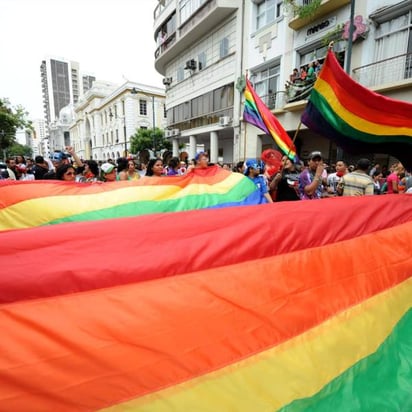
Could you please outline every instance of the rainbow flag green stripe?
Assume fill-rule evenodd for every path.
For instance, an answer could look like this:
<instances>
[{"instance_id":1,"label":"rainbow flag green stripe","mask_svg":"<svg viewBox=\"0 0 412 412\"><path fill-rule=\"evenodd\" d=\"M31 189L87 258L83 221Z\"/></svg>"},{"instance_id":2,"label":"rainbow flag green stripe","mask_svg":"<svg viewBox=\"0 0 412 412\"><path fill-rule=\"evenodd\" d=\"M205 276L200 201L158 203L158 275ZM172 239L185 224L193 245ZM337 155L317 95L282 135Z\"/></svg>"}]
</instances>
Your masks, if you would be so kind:
<instances>
[{"instance_id":1,"label":"rainbow flag green stripe","mask_svg":"<svg viewBox=\"0 0 412 412\"><path fill-rule=\"evenodd\" d=\"M234 186L231 190L222 194L213 193L207 194L201 197L197 194L189 195L176 199L172 199L132 202L111 207L72 215L52 220L47 224L57 224L67 222L74 222L126 217L174 211L181 211L204 208L211 208L235 206L253 204L256 198L254 190L250 196L249 184L245 185L243 183L248 183L242 179L242 184Z\"/></svg>"},{"instance_id":2,"label":"rainbow flag green stripe","mask_svg":"<svg viewBox=\"0 0 412 412\"><path fill-rule=\"evenodd\" d=\"M336 102L336 98L328 85L320 79L318 79L319 84L316 88L312 90L311 97L312 103L321 111L324 118L334 129L339 130L341 134L350 136L350 139L356 139L366 143L371 143L378 144L391 142L394 143L411 143L411 136L406 134L407 127L404 135L400 134L401 128L387 127L377 124L373 125L365 124L366 122L357 119L353 126L347 121L343 115L337 116L337 108L331 105Z\"/></svg>"},{"instance_id":3,"label":"rainbow flag green stripe","mask_svg":"<svg viewBox=\"0 0 412 412\"><path fill-rule=\"evenodd\" d=\"M386 153L395 157L403 163L406 168L412 168L412 103L405 101L393 99L374 92L362 86L345 73L335 57L334 53L330 50L327 55L325 62L312 90L308 103L301 117L302 123L311 130L333 141L340 147L350 153L363 156L367 153Z\"/></svg>"},{"instance_id":4,"label":"rainbow flag green stripe","mask_svg":"<svg viewBox=\"0 0 412 412\"><path fill-rule=\"evenodd\" d=\"M283 412L328 412L333 411L337 412L356 411L391 411L398 410L398 406L402 404L402 410L412 410L412 362L410 356L412 349L412 309L409 309L396 325L392 332L375 352L361 360L335 379L312 397L296 400L279 410Z\"/></svg>"},{"instance_id":5,"label":"rainbow flag green stripe","mask_svg":"<svg viewBox=\"0 0 412 412\"><path fill-rule=\"evenodd\" d=\"M145 178L135 182L121 182L98 184L93 185L52 181L46 183L39 181L28 184L24 182L0 186L0 230L19 229L61 223L137 216L152 213L182 211L186 210L259 204L260 200L259 192L251 180L238 173L231 173L217 167L210 167L204 170L197 170L183 177Z\"/></svg>"}]
</instances>

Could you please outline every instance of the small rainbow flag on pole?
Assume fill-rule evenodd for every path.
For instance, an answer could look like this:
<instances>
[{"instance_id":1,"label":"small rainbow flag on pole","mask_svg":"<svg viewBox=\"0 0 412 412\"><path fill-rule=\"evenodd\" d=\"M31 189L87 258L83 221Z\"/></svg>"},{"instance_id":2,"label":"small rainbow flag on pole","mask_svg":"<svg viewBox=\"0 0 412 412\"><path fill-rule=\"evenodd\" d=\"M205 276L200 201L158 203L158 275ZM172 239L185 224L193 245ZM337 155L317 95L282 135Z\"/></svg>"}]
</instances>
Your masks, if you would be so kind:
<instances>
[{"instance_id":1,"label":"small rainbow flag on pole","mask_svg":"<svg viewBox=\"0 0 412 412\"><path fill-rule=\"evenodd\" d=\"M245 98L245 102L243 116L243 120L248 123L252 124L271 136L281 151L287 155L291 160L296 161L297 159L296 149L292 140L278 120L264 103L253 88L248 78L246 80L246 86L244 94Z\"/></svg>"},{"instance_id":2,"label":"small rainbow flag on pole","mask_svg":"<svg viewBox=\"0 0 412 412\"><path fill-rule=\"evenodd\" d=\"M302 123L315 132L333 141L344 150L354 154L375 153L386 153L397 157L408 168L412 167L412 104L408 102L392 99L374 92L364 87L348 76L339 64L332 50L329 50L325 62L312 91L306 108L302 116Z\"/></svg>"}]
</instances>

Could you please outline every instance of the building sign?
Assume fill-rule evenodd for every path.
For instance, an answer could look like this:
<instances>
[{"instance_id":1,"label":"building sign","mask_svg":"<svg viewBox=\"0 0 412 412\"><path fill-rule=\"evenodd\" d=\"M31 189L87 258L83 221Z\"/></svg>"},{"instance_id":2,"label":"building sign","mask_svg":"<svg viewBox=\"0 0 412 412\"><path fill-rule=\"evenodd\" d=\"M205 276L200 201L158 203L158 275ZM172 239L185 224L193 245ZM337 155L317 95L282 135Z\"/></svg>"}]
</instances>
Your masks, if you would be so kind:
<instances>
[{"instance_id":1,"label":"building sign","mask_svg":"<svg viewBox=\"0 0 412 412\"><path fill-rule=\"evenodd\" d=\"M317 24L312 26L307 29L306 36L308 38L324 32L329 30L334 26L335 26L337 21L337 17L335 16L330 18L329 18L322 21Z\"/></svg>"},{"instance_id":2,"label":"building sign","mask_svg":"<svg viewBox=\"0 0 412 412\"><path fill-rule=\"evenodd\" d=\"M353 26L354 25L352 40L354 42L359 38L364 38L368 30L368 26L363 21L363 19L361 15L359 15L354 18ZM350 39L349 38L350 25L350 21L347 21L344 26L343 33L342 37L346 40Z\"/></svg>"}]
</instances>

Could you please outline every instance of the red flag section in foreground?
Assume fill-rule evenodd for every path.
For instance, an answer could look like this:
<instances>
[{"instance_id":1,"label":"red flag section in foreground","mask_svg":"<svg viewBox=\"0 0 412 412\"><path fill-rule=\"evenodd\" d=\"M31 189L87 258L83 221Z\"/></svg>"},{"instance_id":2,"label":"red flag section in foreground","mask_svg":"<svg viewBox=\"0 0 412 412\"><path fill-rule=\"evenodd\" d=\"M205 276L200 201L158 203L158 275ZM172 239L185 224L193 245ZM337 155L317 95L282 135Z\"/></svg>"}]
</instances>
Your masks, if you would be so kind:
<instances>
[{"instance_id":1,"label":"red flag section in foreground","mask_svg":"<svg viewBox=\"0 0 412 412\"><path fill-rule=\"evenodd\" d=\"M311 93L310 98L302 117L302 122L310 129L323 136L336 142L336 144L351 153L357 154L374 153L387 153L399 158L407 169L412 169L412 104L408 102L392 99L374 92L359 84L346 74L338 62L332 50L330 50L317 80Z\"/></svg>"},{"instance_id":2,"label":"red flag section in foreground","mask_svg":"<svg viewBox=\"0 0 412 412\"><path fill-rule=\"evenodd\" d=\"M100 221L78 222L1 232L0 325L3 332L0 342L0 410L9 411L160 411L324 411L407 410L411 410L412 367L412 196L406 194L336 199L157 214Z\"/></svg>"}]
</instances>

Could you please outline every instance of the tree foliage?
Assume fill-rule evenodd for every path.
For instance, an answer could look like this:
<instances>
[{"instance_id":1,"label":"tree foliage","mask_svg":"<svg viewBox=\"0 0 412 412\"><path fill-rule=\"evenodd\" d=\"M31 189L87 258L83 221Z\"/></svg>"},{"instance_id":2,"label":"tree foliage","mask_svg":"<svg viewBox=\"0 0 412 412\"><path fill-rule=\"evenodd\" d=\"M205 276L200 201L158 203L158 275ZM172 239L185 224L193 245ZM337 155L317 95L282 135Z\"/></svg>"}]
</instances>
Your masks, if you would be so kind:
<instances>
[{"instance_id":1,"label":"tree foliage","mask_svg":"<svg viewBox=\"0 0 412 412\"><path fill-rule=\"evenodd\" d=\"M33 152L31 147L26 145L22 145L16 142L14 142L7 150L8 156L14 156L21 155L25 157L32 157Z\"/></svg>"},{"instance_id":2,"label":"tree foliage","mask_svg":"<svg viewBox=\"0 0 412 412\"><path fill-rule=\"evenodd\" d=\"M32 129L32 125L31 121L27 120L28 112L21 106L12 107L8 99L0 99L0 149L2 152L12 146L15 142L15 137L17 129L21 128L26 129Z\"/></svg>"},{"instance_id":3,"label":"tree foliage","mask_svg":"<svg viewBox=\"0 0 412 412\"><path fill-rule=\"evenodd\" d=\"M137 153L146 149L151 150L156 149L153 151L158 152L163 149L171 150L173 144L168 140L164 138L164 133L161 129L157 128L151 129L143 129L139 128L136 132L131 138L131 153Z\"/></svg>"}]
</instances>

